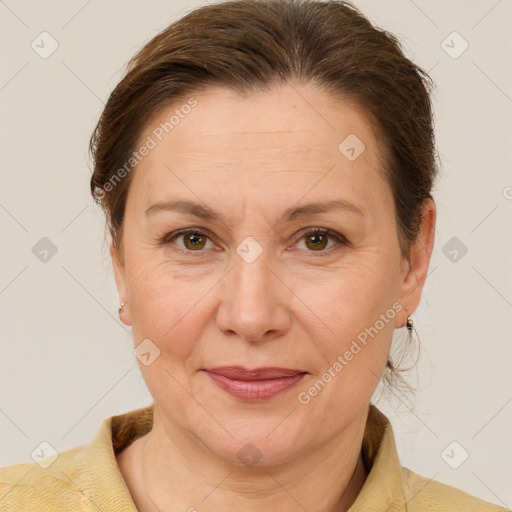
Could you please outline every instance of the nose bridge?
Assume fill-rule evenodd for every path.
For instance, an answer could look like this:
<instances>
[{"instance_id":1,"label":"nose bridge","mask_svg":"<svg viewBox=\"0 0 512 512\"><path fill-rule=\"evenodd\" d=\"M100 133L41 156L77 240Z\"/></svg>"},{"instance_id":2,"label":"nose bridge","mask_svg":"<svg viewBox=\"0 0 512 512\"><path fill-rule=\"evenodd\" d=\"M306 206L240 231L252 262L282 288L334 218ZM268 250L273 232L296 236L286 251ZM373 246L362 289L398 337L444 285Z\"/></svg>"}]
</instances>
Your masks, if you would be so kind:
<instances>
[{"instance_id":1,"label":"nose bridge","mask_svg":"<svg viewBox=\"0 0 512 512\"><path fill-rule=\"evenodd\" d=\"M244 242L237 247L237 254L233 262L233 279L235 286L235 291L245 297L245 302L252 301L261 301L263 298L266 302L274 300L269 290L269 284L271 272L269 266L269 255L268 251L259 250L254 247L255 242Z\"/></svg>"},{"instance_id":2,"label":"nose bridge","mask_svg":"<svg viewBox=\"0 0 512 512\"><path fill-rule=\"evenodd\" d=\"M228 275L218 315L218 324L220 329L226 332L233 331L245 339L260 340L270 331L274 333L284 333L289 325L289 319L285 306L284 288L271 269L270 253L252 237L247 237L237 247L233 259L233 266Z\"/></svg>"}]
</instances>

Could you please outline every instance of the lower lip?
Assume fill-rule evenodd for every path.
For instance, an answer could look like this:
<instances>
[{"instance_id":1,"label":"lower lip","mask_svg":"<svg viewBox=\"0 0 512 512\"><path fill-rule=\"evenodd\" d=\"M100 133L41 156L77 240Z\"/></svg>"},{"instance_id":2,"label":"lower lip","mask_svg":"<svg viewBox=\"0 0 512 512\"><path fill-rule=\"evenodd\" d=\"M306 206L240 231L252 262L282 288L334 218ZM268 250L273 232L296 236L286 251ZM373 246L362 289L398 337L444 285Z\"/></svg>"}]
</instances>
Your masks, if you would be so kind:
<instances>
[{"instance_id":1,"label":"lower lip","mask_svg":"<svg viewBox=\"0 0 512 512\"><path fill-rule=\"evenodd\" d=\"M284 392L292 387L300 381L306 375L302 373L287 377L278 378L263 380L256 380L248 381L232 379L224 376L206 371L210 378L215 382L225 391L238 398L243 400L256 402L270 399L275 396Z\"/></svg>"}]
</instances>

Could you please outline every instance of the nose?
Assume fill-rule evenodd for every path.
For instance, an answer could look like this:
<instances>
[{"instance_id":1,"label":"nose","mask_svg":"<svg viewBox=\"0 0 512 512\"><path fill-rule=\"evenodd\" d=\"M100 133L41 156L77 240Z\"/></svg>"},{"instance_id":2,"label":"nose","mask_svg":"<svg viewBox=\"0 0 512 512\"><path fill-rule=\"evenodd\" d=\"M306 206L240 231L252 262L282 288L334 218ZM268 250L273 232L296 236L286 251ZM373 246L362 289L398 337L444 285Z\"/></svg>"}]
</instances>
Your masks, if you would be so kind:
<instances>
[{"instance_id":1,"label":"nose","mask_svg":"<svg viewBox=\"0 0 512 512\"><path fill-rule=\"evenodd\" d=\"M261 342L282 336L289 330L291 323L289 308L292 293L283 282L283 278L274 270L270 266L265 251L255 261L249 262L235 254L232 270L225 277L223 284L219 308L217 312L217 324L219 329L227 335L232 337L236 335L244 340L254 342Z\"/></svg>"}]
</instances>

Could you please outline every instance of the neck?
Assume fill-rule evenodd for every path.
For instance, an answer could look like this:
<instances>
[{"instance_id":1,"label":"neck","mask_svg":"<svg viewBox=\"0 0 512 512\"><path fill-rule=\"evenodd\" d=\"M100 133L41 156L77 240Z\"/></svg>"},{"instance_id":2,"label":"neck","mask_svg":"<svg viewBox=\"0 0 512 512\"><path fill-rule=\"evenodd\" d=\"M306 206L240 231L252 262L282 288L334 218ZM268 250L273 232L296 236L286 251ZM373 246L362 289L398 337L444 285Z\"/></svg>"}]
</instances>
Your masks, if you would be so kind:
<instances>
[{"instance_id":1,"label":"neck","mask_svg":"<svg viewBox=\"0 0 512 512\"><path fill-rule=\"evenodd\" d=\"M238 466L217 457L200 443L178 429L169 434L157 416L151 432L137 441L135 480L141 483L137 506L141 512L184 511L218 511L229 512L242 509L250 512L272 509L284 512L311 510L319 512L346 512L355 500L363 485L367 475L361 456L361 447L368 410L364 414L337 436L317 450L299 455L294 459L277 466L253 467Z\"/></svg>"}]
</instances>

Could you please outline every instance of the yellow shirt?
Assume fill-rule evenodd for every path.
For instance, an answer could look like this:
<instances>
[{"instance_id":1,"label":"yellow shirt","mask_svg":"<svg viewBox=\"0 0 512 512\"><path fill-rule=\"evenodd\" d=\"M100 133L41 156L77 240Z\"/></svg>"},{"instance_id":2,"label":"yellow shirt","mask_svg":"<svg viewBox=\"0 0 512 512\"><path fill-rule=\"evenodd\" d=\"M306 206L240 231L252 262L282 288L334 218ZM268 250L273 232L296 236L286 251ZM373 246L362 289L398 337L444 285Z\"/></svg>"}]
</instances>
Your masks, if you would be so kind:
<instances>
[{"instance_id":1,"label":"yellow shirt","mask_svg":"<svg viewBox=\"0 0 512 512\"><path fill-rule=\"evenodd\" d=\"M0 469L0 512L49 512L56 511L133 512L137 511L116 461L115 454L152 429L153 405L109 418L104 421L90 444L64 451L44 470L44 459L38 463L19 464ZM370 471L365 483L349 512L481 512L506 511L506 509L481 500L447 485L421 476L401 467L390 422L375 406L371 404L362 447L363 460Z\"/></svg>"}]
</instances>

